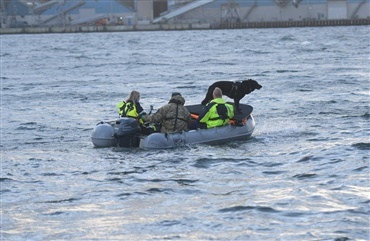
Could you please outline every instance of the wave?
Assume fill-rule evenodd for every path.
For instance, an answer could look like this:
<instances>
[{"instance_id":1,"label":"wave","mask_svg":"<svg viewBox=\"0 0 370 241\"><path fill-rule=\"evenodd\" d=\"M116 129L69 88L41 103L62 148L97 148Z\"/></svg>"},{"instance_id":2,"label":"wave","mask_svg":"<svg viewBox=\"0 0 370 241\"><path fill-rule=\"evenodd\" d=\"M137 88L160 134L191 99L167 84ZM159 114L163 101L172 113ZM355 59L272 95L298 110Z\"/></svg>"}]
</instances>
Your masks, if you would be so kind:
<instances>
[{"instance_id":1,"label":"wave","mask_svg":"<svg viewBox=\"0 0 370 241\"><path fill-rule=\"evenodd\" d=\"M362 142L358 143L352 144L352 146L360 150L370 150L370 143L365 142Z\"/></svg>"},{"instance_id":2,"label":"wave","mask_svg":"<svg viewBox=\"0 0 370 241\"><path fill-rule=\"evenodd\" d=\"M240 212L248 210L254 210L262 212L271 213L276 213L281 212L275 209L270 207L260 206L232 206L234 207L220 209L217 211L222 212Z\"/></svg>"}]
</instances>

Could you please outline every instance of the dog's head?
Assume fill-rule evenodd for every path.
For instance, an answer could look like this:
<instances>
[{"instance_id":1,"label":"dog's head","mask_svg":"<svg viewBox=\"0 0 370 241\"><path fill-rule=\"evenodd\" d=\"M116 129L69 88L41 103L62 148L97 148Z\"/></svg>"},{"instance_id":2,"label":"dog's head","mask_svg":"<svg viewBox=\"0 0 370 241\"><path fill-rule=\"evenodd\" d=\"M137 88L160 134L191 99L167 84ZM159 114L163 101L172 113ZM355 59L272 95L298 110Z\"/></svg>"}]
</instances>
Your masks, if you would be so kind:
<instances>
[{"instance_id":1,"label":"dog's head","mask_svg":"<svg viewBox=\"0 0 370 241\"><path fill-rule=\"evenodd\" d=\"M242 81L242 84L244 88L247 93L250 93L256 89L261 89L262 87L257 81L250 79Z\"/></svg>"}]
</instances>

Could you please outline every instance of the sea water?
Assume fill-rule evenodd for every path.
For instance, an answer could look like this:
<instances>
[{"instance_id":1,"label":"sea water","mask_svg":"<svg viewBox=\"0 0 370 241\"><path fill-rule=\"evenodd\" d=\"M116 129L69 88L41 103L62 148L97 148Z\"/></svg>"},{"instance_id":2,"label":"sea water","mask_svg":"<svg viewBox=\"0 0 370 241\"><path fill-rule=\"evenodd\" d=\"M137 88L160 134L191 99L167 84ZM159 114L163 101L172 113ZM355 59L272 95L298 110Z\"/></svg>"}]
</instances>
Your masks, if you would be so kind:
<instances>
[{"instance_id":1,"label":"sea water","mask_svg":"<svg viewBox=\"0 0 370 241\"><path fill-rule=\"evenodd\" d=\"M179 31L14 35L1 35L1 240L289 240L369 240L369 152L370 148L369 105L370 96L369 83L369 26L364 26L339 27ZM172 92L181 92L188 104L199 104L211 83L221 80L239 81L252 78L263 86L242 99L241 103L253 105L256 128L250 140L214 146L204 145L191 145L169 150L148 150L117 148L94 148L89 137L95 125L101 121L113 120L119 116L114 106L133 90L141 92L141 104L148 113L151 104L156 109L167 103Z\"/></svg>"}]
</instances>

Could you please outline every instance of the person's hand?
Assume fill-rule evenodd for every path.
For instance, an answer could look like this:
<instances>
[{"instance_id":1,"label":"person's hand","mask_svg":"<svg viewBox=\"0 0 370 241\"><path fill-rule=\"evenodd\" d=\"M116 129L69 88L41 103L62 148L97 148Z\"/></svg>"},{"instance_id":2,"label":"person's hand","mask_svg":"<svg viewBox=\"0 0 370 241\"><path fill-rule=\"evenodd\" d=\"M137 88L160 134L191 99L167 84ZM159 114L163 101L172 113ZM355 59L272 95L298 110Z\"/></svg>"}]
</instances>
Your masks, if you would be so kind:
<instances>
[{"instance_id":1,"label":"person's hand","mask_svg":"<svg viewBox=\"0 0 370 241\"><path fill-rule=\"evenodd\" d=\"M141 116L147 115L147 113L143 111L144 112L142 112L138 114L138 118L140 119L143 117Z\"/></svg>"}]
</instances>

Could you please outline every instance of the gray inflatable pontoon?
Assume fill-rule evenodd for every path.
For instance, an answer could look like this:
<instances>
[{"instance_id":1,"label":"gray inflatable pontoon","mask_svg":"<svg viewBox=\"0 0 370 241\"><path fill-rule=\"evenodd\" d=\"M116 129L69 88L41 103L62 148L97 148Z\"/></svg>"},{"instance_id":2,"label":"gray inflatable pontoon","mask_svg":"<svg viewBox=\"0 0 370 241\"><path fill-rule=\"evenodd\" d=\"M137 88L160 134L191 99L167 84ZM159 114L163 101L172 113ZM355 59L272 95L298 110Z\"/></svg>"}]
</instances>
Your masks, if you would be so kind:
<instances>
[{"instance_id":1,"label":"gray inflatable pontoon","mask_svg":"<svg viewBox=\"0 0 370 241\"><path fill-rule=\"evenodd\" d=\"M221 144L227 142L246 140L251 137L255 126L255 123L252 114L248 119L245 125L241 126L237 126L229 124L223 127L218 127L210 129L201 129L186 131L179 133L164 134L162 133L154 133L142 138L140 141L140 147L148 149L156 149L173 148L179 146L183 146L187 144Z\"/></svg>"},{"instance_id":2,"label":"gray inflatable pontoon","mask_svg":"<svg viewBox=\"0 0 370 241\"><path fill-rule=\"evenodd\" d=\"M91 141L95 147L110 147L114 146L129 147L137 147L147 149L164 149L173 148L190 144L221 144L227 142L246 140L251 137L255 127L255 122L253 117L251 114L253 107L244 105L243 114L239 114L239 125L229 124L223 127L219 127L208 129L202 129L192 130L174 133L153 133L149 135L144 135L140 134L140 129L137 125L136 119L124 117L118 119L112 122L101 122L95 127L91 135ZM198 112L199 105L187 107L191 113ZM248 107L248 111L244 108Z\"/></svg>"}]
</instances>

